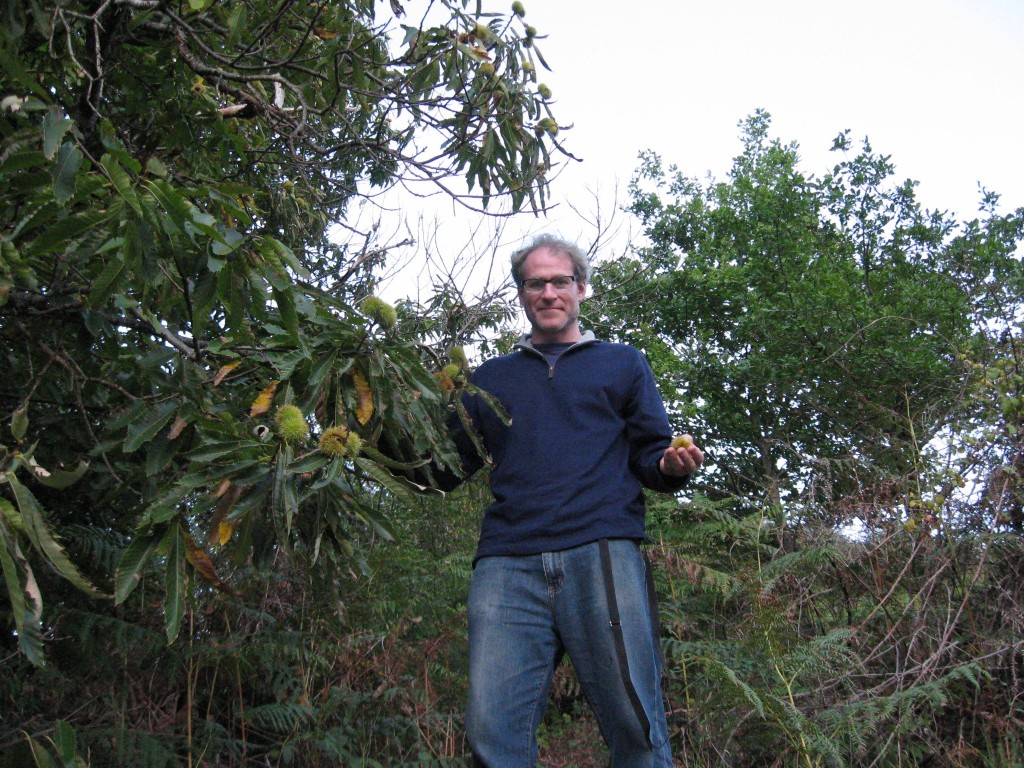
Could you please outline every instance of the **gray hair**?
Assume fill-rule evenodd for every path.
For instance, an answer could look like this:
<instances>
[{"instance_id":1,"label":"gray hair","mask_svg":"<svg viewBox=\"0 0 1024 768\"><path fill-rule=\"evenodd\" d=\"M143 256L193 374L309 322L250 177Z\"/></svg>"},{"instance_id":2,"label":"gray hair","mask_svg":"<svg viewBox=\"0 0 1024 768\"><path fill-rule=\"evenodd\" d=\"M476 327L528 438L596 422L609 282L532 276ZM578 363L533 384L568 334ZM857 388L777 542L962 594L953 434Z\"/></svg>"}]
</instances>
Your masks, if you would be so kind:
<instances>
[{"instance_id":1,"label":"gray hair","mask_svg":"<svg viewBox=\"0 0 1024 768\"><path fill-rule=\"evenodd\" d=\"M573 263L573 271L580 283L585 285L589 284L590 270L590 262L586 253L576 244L549 234L539 234L529 244L515 252L511 258L511 271L514 282L518 286L522 286L523 276L522 271L525 260L532 252L540 248L546 248L556 253L569 257Z\"/></svg>"}]
</instances>

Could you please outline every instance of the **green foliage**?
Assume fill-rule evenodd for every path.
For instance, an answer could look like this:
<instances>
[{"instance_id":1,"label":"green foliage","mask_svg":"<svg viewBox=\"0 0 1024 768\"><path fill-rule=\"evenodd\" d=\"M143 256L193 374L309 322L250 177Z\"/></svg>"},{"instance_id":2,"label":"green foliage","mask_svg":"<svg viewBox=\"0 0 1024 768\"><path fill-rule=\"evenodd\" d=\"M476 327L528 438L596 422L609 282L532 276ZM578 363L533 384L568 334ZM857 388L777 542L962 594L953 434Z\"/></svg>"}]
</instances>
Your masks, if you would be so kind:
<instances>
[{"instance_id":1,"label":"green foliage","mask_svg":"<svg viewBox=\"0 0 1024 768\"><path fill-rule=\"evenodd\" d=\"M845 482L868 467L899 473L911 472L917 451L948 424L962 404L966 369L963 359L992 315L979 299L989 294L992 270L1018 285L1021 263L1013 256L1021 236L1022 212L959 228L948 216L919 209L911 182L894 184L894 165L865 144L859 155L845 155L820 181L799 170L797 148L769 137L769 116L760 112L743 123L744 144L727 181L701 184L664 165L657 155L645 152L631 188L633 210L644 226L651 245L599 269L594 289L603 299L589 308L591 322L645 350L666 386L664 392L684 429L700 435L715 462L714 485L778 507L798 487L813 484L824 462L831 466L835 482ZM1009 290L998 288L1004 313L1018 303ZM847 154L850 142L843 133L834 149ZM983 243L978 231L1003 233Z\"/></svg>"},{"instance_id":2,"label":"green foliage","mask_svg":"<svg viewBox=\"0 0 1024 768\"><path fill-rule=\"evenodd\" d=\"M550 139L530 126L551 113L522 64L540 58L515 17L469 15L458 2L440 4L417 26L378 18L372 3L192 3L182 11L147 4L30 1L7 10L1 23L6 92L0 120L0 336L3 340L0 406L11 433L0 454L2 562L21 650L41 665L44 592L37 587L32 558L38 555L75 586L123 605L156 561L161 564L166 638L177 639L193 601L207 585L233 596L232 573L249 562L264 566L288 556L317 567L326 586L359 561L353 529L366 525L387 536L390 523L375 510L383 491L412 504L421 490L402 477L411 466L373 450L380 438L450 464L454 457L442 424L445 404L456 395L434 377L444 358L425 345L421 322L373 298L373 274L388 248L360 251L332 239L331 228L359 195L420 178L442 186L461 178L481 190L478 204L506 195L512 206L542 205ZM96 588L58 545L60 529L73 522L115 532L124 554L116 571L96 570ZM350 430L353 449L338 457L318 451L319 436L332 427Z\"/></svg>"},{"instance_id":3,"label":"green foliage","mask_svg":"<svg viewBox=\"0 0 1024 768\"><path fill-rule=\"evenodd\" d=\"M0 559L6 591L0 699L0 765L463 765L467 760L460 715L466 684L464 603L484 486L476 481L453 495L435 496L411 480L426 457L455 462L442 421L466 383L463 343L500 350L507 306L466 312L461 298L442 292L424 306L375 304L375 275L389 248L361 235L339 243L333 229L356 200L399 182L467 183L479 208L503 194L515 208L545 204L544 172L560 128L535 73L544 63L520 3L504 16L445 1L417 22L363 0L332 4L193 1L183 5L27 1L4 10L1 56L5 77L0 127ZM1022 455L1021 212L997 214L997 196L985 192L980 219L964 224L917 206L912 183L895 184L890 159L837 137L838 163L818 179L801 171L796 147L770 138L766 113L746 120L744 146L727 181L703 186L646 154L631 193L650 245L599 269L587 320L604 335L636 342L650 357L674 417L711 457L687 502L651 501L674 749L691 765L1015 765L1020 759ZM565 715L578 713L578 689L563 669L544 738L570 740Z\"/></svg>"},{"instance_id":4,"label":"green foliage","mask_svg":"<svg viewBox=\"0 0 1024 768\"><path fill-rule=\"evenodd\" d=\"M997 764L1021 722L1019 670L1020 573L1002 553L1020 550L1020 410L1021 268L1024 209L1001 216L995 194L984 193L981 219L964 224L916 205L913 183L895 184L892 161L865 144L856 154L845 132L834 143L841 159L819 179L800 170L797 147L770 138L768 114L758 113L744 122L744 144L727 181L699 184L646 152L631 188L631 209L643 223L649 244L598 268L588 320L609 336L632 342L648 353L679 431L692 433L710 457L687 505L654 500L649 517L658 565L670 690L684 754L696 764L858 765Z\"/></svg>"}]
</instances>

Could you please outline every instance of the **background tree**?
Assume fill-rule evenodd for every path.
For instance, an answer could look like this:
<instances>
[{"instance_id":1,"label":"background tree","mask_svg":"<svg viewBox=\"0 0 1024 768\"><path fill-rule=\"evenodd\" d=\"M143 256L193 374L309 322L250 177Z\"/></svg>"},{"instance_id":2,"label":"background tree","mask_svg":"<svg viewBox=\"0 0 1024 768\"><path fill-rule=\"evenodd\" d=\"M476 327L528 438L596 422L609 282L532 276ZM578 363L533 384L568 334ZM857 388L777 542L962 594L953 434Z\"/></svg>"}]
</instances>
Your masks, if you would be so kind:
<instances>
[{"instance_id":1,"label":"background tree","mask_svg":"<svg viewBox=\"0 0 1024 768\"><path fill-rule=\"evenodd\" d=\"M646 152L631 189L633 210L643 222L649 243L599 268L588 320L612 337L630 341L647 351L678 424L708 447L710 469L699 477L691 503L654 502L650 528L656 541L674 711L686 754L698 765L1005 765L1020 762L1020 685L1020 626L1019 445L1020 246L1024 208L1001 216L995 195L983 193L981 218L962 225L949 215L919 209L911 182L895 183L892 161L873 152L867 141L856 155L845 132L834 142L843 159L818 179L801 171L797 148L769 137L770 119L763 111L744 121L744 144L727 181L700 185Z\"/></svg>"},{"instance_id":2,"label":"background tree","mask_svg":"<svg viewBox=\"0 0 1024 768\"><path fill-rule=\"evenodd\" d=\"M951 221L940 214L922 211L914 200L913 183L894 184L892 163L866 146L859 155L844 158L819 181L800 172L797 148L769 138L769 115L760 112L744 122L744 144L727 181L703 186L670 168L666 174L659 156L646 152L632 187L632 209L644 224L651 245L601 269L594 290L600 297L593 319L647 350L664 381L675 383L665 392L683 426L705 436L715 462L714 483L742 498L776 507L815 482L825 466L837 481L868 465L898 473L913 472L916 451L940 431L962 399L965 364L961 358L976 330L968 287L949 278ZM851 145L844 133L833 148L846 154Z\"/></svg>"}]
</instances>

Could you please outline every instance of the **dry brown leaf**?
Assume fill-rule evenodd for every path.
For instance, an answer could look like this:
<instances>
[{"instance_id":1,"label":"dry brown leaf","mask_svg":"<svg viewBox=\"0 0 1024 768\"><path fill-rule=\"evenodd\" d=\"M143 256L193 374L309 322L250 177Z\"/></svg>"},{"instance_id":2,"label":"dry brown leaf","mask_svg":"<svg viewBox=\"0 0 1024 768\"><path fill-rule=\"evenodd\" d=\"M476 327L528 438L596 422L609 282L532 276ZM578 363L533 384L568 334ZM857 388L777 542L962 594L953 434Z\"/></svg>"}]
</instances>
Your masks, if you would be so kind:
<instances>
[{"instance_id":1,"label":"dry brown leaf","mask_svg":"<svg viewBox=\"0 0 1024 768\"><path fill-rule=\"evenodd\" d=\"M190 535L186 535L186 542L187 550L186 557L188 561L200 574L206 581L220 591L236 596L240 596L239 592L222 580L217 573L214 565L208 554Z\"/></svg>"},{"instance_id":2,"label":"dry brown leaf","mask_svg":"<svg viewBox=\"0 0 1024 768\"><path fill-rule=\"evenodd\" d=\"M235 361L225 365L220 368L214 378L213 382L214 386L218 386L228 374L241 364L240 360Z\"/></svg>"},{"instance_id":3,"label":"dry brown leaf","mask_svg":"<svg viewBox=\"0 0 1024 768\"><path fill-rule=\"evenodd\" d=\"M179 415L172 424L168 434L168 440L175 440L181 433L187 425L187 422Z\"/></svg>"}]
</instances>

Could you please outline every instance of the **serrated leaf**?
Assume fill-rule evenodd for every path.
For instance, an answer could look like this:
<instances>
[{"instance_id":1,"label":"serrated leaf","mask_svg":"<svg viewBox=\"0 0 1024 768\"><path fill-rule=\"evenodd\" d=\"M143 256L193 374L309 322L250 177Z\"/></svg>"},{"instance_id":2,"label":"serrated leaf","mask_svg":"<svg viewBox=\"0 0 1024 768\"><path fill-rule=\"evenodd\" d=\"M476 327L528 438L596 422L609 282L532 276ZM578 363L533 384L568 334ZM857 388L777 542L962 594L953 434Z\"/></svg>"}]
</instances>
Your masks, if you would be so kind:
<instances>
[{"instance_id":1,"label":"serrated leaf","mask_svg":"<svg viewBox=\"0 0 1024 768\"><path fill-rule=\"evenodd\" d=\"M157 200L180 231L185 232L187 223L192 219L192 206L163 178L146 181L146 187L152 196Z\"/></svg>"},{"instance_id":2,"label":"serrated leaf","mask_svg":"<svg viewBox=\"0 0 1024 768\"><path fill-rule=\"evenodd\" d=\"M266 237L263 241L271 247L272 252L276 254L285 265L297 276L302 279L308 279L310 275L308 270L302 262L298 259L290 248L280 241L272 237Z\"/></svg>"},{"instance_id":3,"label":"serrated leaf","mask_svg":"<svg viewBox=\"0 0 1024 768\"><path fill-rule=\"evenodd\" d=\"M390 469L394 469L404 471L414 470L430 463L430 458L425 458L409 462L401 462L386 456L370 445L363 443L362 452L376 463ZM432 492L443 496L443 492L424 486L416 486L418 491L427 493Z\"/></svg>"},{"instance_id":4,"label":"serrated leaf","mask_svg":"<svg viewBox=\"0 0 1024 768\"><path fill-rule=\"evenodd\" d=\"M138 215L142 216L142 208L132 184L131 178L116 158L109 153L105 153L102 157L100 162L116 190L125 201Z\"/></svg>"},{"instance_id":5,"label":"serrated leaf","mask_svg":"<svg viewBox=\"0 0 1024 768\"><path fill-rule=\"evenodd\" d=\"M352 373L356 393L357 403L355 414L358 422L364 426L372 416L374 411L373 394L369 384L363 373L357 370Z\"/></svg>"},{"instance_id":6,"label":"serrated leaf","mask_svg":"<svg viewBox=\"0 0 1024 768\"><path fill-rule=\"evenodd\" d=\"M69 487L78 481L85 474L90 464L88 460L81 460L72 470L54 469L42 476L36 475L36 481L47 487L55 489L63 489Z\"/></svg>"},{"instance_id":7,"label":"serrated leaf","mask_svg":"<svg viewBox=\"0 0 1024 768\"><path fill-rule=\"evenodd\" d=\"M220 236L212 242L211 247L212 252L218 256L226 256L233 252L244 243L245 237L234 229L226 229L218 235Z\"/></svg>"},{"instance_id":8,"label":"serrated leaf","mask_svg":"<svg viewBox=\"0 0 1024 768\"><path fill-rule=\"evenodd\" d=\"M272 293L283 323L290 336L297 339L299 335L299 329L298 318L293 297L290 291L273 288Z\"/></svg>"},{"instance_id":9,"label":"serrated leaf","mask_svg":"<svg viewBox=\"0 0 1024 768\"><path fill-rule=\"evenodd\" d=\"M31 569L18 544L15 533L9 529L4 516L0 515L0 565L7 588L8 596L18 635L21 651L31 663L37 666L43 666L45 662L42 644L41 625L42 601L40 592ZM8 502L0 497L0 504L6 510L10 506L10 513L14 511Z\"/></svg>"},{"instance_id":10,"label":"serrated leaf","mask_svg":"<svg viewBox=\"0 0 1024 768\"><path fill-rule=\"evenodd\" d=\"M29 737L28 742L32 757L35 764L35 768L59 768L45 748L39 745L33 738Z\"/></svg>"},{"instance_id":11,"label":"serrated leaf","mask_svg":"<svg viewBox=\"0 0 1024 768\"><path fill-rule=\"evenodd\" d=\"M424 486L417 485L406 479L393 475L385 468L366 458L358 457L354 461L359 468L394 495L402 504L411 509L416 509L418 505L417 494L427 490Z\"/></svg>"},{"instance_id":12,"label":"serrated leaf","mask_svg":"<svg viewBox=\"0 0 1024 768\"><path fill-rule=\"evenodd\" d=\"M468 436L479 456L483 458L486 463L490 464L490 458L482 439L475 426L471 417L460 399L456 399L455 403L456 411L462 426L467 436Z\"/></svg>"},{"instance_id":13,"label":"serrated leaf","mask_svg":"<svg viewBox=\"0 0 1024 768\"><path fill-rule=\"evenodd\" d=\"M90 583L69 558L54 537L46 521L42 507L28 489L12 476L8 475L7 482L14 493L16 502L24 523L26 531L33 546L44 558L50 562L60 575L82 591L94 597L104 597L102 593Z\"/></svg>"},{"instance_id":14,"label":"serrated leaf","mask_svg":"<svg viewBox=\"0 0 1024 768\"><path fill-rule=\"evenodd\" d=\"M308 380L308 385L312 388L318 387L327 375L332 369L339 353L338 349L334 348L320 358L311 371ZM346 367L352 363L350 358L346 363Z\"/></svg>"},{"instance_id":15,"label":"serrated leaf","mask_svg":"<svg viewBox=\"0 0 1024 768\"><path fill-rule=\"evenodd\" d=\"M142 571L148 566L160 543L163 532L152 529L143 533L138 533L125 551L116 569L115 576L115 605L120 605L130 594L140 582L142 577Z\"/></svg>"},{"instance_id":16,"label":"serrated leaf","mask_svg":"<svg viewBox=\"0 0 1024 768\"><path fill-rule=\"evenodd\" d=\"M63 218L47 226L41 235L33 240L28 250L28 254L33 256L42 255L57 251L63 250L66 245L83 233L93 228L103 221L107 217L104 213L96 211L88 211L80 214Z\"/></svg>"},{"instance_id":17,"label":"serrated leaf","mask_svg":"<svg viewBox=\"0 0 1024 768\"><path fill-rule=\"evenodd\" d=\"M75 195L77 191L78 175L84 156L81 150L71 142L65 142L59 149L56 160L51 169L51 175L53 179L54 198L62 206Z\"/></svg>"},{"instance_id":18,"label":"serrated leaf","mask_svg":"<svg viewBox=\"0 0 1024 768\"><path fill-rule=\"evenodd\" d=\"M164 582L165 590L164 606L165 620L165 630L168 643L172 643L179 633L184 614L187 583L187 550L181 525L173 524L167 531L162 544L166 561Z\"/></svg>"},{"instance_id":19,"label":"serrated leaf","mask_svg":"<svg viewBox=\"0 0 1024 768\"><path fill-rule=\"evenodd\" d=\"M276 512L284 512L285 531L290 531L292 522L298 506L294 482L289 476L287 469L292 459L292 450L288 447L283 447L278 454L273 482L272 499L272 509Z\"/></svg>"},{"instance_id":20,"label":"serrated leaf","mask_svg":"<svg viewBox=\"0 0 1024 768\"><path fill-rule=\"evenodd\" d=\"M77 755L77 740L75 732L69 723L63 720L58 720L55 729L52 739L55 746L65 766L75 766Z\"/></svg>"},{"instance_id":21,"label":"serrated leaf","mask_svg":"<svg viewBox=\"0 0 1024 768\"><path fill-rule=\"evenodd\" d=\"M145 169L150 173L161 178L165 178L169 173L167 166L160 159L155 156L151 156L146 160Z\"/></svg>"},{"instance_id":22,"label":"serrated leaf","mask_svg":"<svg viewBox=\"0 0 1024 768\"><path fill-rule=\"evenodd\" d=\"M62 114L56 106L49 109L43 119L43 139L44 155L48 160L52 160L63 142L64 137L73 125L73 121Z\"/></svg>"},{"instance_id":23,"label":"serrated leaf","mask_svg":"<svg viewBox=\"0 0 1024 768\"><path fill-rule=\"evenodd\" d=\"M99 308L108 300L110 296L119 286L119 279L125 269L125 262L117 255L108 260L102 271L94 282L87 301L92 308Z\"/></svg>"},{"instance_id":24,"label":"serrated leaf","mask_svg":"<svg viewBox=\"0 0 1024 768\"><path fill-rule=\"evenodd\" d=\"M16 409L12 415L11 422L11 434L15 441L20 441L26 434L29 422L27 404Z\"/></svg>"},{"instance_id":25,"label":"serrated leaf","mask_svg":"<svg viewBox=\"0 0 1024 768\"><path fill-rule=\"evenodd\" d=\"M263 443L250 440L228 439L208 442L190 451L186 456L190 461L205 464L234 454L245 455L251 455L255 452L260 453L264 447Z\"/></svg>"},{"instance_id":26,"label":"serrated leaf","mask_svg":"<svg viewBox=\"0 0 1024 768\"><path fill-rule=\"evenodd\" d=\"M129 425L127 438L122 449L126 453L131 453L154 438L169 421L174 414L177 406L174 402L166 402L158 405L145 412L139 420Z\"/></svg>"}]
</instances>

